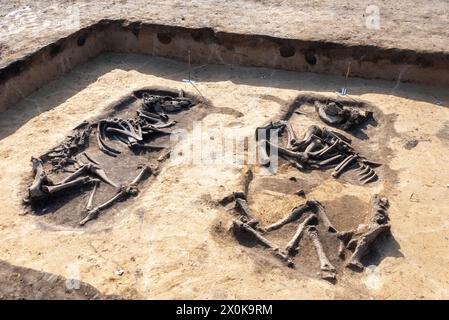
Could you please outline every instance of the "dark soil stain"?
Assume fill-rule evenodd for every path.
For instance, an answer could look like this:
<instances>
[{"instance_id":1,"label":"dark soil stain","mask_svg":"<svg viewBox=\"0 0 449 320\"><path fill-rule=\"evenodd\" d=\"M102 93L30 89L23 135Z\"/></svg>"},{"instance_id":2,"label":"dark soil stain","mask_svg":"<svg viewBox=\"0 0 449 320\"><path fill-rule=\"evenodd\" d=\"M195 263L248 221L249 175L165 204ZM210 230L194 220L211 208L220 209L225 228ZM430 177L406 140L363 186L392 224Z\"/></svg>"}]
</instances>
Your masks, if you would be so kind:
<instances>
[{"instance_id":1,"label":"dark soil stain","mask_svg":"<svg viewBox=\"0 0 449 320\"><path fill-rule=\"evenodd\" d=\"M99 291L89 284L73 279L68 279L61 276L13 265L7 262L0 260L0 299L5 300L5 299L48 300L64 300L68 299L73 300L93 300L116 299L120 299L120 297L103 295Z\"/></svg>"}]
</instances>

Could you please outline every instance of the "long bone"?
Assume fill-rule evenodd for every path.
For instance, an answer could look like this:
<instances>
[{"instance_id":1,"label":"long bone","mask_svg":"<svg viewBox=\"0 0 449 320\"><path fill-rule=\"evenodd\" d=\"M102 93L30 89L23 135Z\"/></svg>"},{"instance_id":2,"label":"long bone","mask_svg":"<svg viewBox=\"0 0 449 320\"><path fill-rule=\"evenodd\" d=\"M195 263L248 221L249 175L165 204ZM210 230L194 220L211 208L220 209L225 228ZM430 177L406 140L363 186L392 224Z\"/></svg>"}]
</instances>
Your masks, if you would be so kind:
<instances>
[{"instance_id":1,"label":"long bone","mask_svg":"<svg viewBox=\"0 0 449 320\"><path fill-rule=\"evenodd\" d=\"M318 215L318 216L322 221L327 231L331 233L336 233L337 231L328 218L324 207L319 201L313 199L308 201L309 205L314 207L314 210L315 208Z\"/></svg>"},{"instance_id":2,"label":"long bone","mask_svg":"<svg viewBox=\"0 0 449 320\"><path fill-rule=\"evenodd\" d=\"M322 161L318 163L320 166L324 166L329 164L333 162L342 158L344 156L340 154L337 154L337 155L330 158Z\"/></svg>"},{"instance_id":3,"label":"long bone","mask_svg":"<svg viewBox=\"0 0 449 320\"><path fill-rule=\"evenodd\" d=\"M332 144L328 146L317 152L314 156L320 158L318 157L322 157L333 150L337 146L338 142L336 139Z\"/></svg>"},{"instance_id":4,"label":"long bone","mask_svg":"<svg viewBox=\"0 0 449 320\"><path fill-rule=\"evenodd\" d=\"M321 278L328 280L335 280L335 273L336 269L335 268L328 259L321 244L316 227L312 226L308 226L306 230L316 250L320 263L320 270L322 271Z\"/></svg>"},{"instance_id":5,"label":"long bone","mask_svg":"<svg viewBox=\"0 0 449 320\"><path fill-rule=\"evenodd\" d=\"M154 125L149 124L147 125L142 127L142 133L144 134L148 134L153 132L163 134L171 135L173 133L166 131L162 130Z\"/></svg>"},{"instance_id":6,"label":"long bone","mask_svg":"<svg viewBox=\"0 0 449 320\"><path fill-rule=\"evenodd\" d=\"M87 170L87 166L85 165L83 165L73 173L68 176L59 182L55 184L57 185L61 185L69 182L75 179L86 172Z\"/></svg>"},{"instance_id":7,"label":"long bone","mask_svg":"<svg viewBox=\"0 0 449 320\"><path fill-rule=\"evenodd\" d=\"M354 234L354 231L348 231L344 232L337 232L337 234L336 236L339 242L338 255L341 259L344 259L345 255L345 250L348 243L350 241Z\"/></svg>"},{"instance_id":8,"label":"long bone","mask_svg":"<svg viewBox=\"0 0 449 320\"><path fill-rule=\"evenodd\" d=\"M126 186L122 186L116 195L115 195L110 199L96 207L88 211L86 217L78 223L82 226L86 224L90 220L97 218L101 211L105 209L124 197L126 196L135 195L138 193L137 184L140 183L144 176L149 169L146 165L131 183Z\"/></svg>"},{"instance_id":9,"label":"long bone","mask_svg":"<svg viewBox=\"0 0 449 320\"><path fill-rule=\"evenodd\" d=\"M259 161L260 164L264 166L268 166L270 163L270 158L266 150L267 144L266 145L266 140L261 140L257 142L257 146Z\"/></svg>"},{"instance_id":10,"label":"long bone","mask_svg":"<svg viewBox=\"0 0 449 320\"><path fill-rule=\"evenodd\" d=\"M80 186L94 182L100 181L97 179L93 179L89 177L82 177L65 183L52 186L42 186L42 190L48 194L53 195L62 191L64 191L71 188Z\"/></svg>"},{"instance_id":11,"label":"long bone","mask_svg":"<svg viewBox=\"0 0 449 320\"><path fill-rule=\"evenodd\" d=\"M62 184L64 184L71 181L81 175L85 173L89 172L96 175L104 181L114 187L118 188L119 186L110 179L102 168L94 164L89 163L80 167L79 169L59 182L57 185Z\"/></svg>"},{"instance_id":12,"label":"long bone","mask_svg":"<svg viewBox=\"0 0 449 320\"><path fill-rule=\"evenodd\" d=\"M314 155L313 149L314 149L321 146L322 147L321 139L313 139L305 149L303 153L305 158L308 159L309 157ZM318 150L321 151L322 149Z\"/></svg>"},{"instance_id":13,"label":"long bone","mask_svg":"<svg viewBox=\"0 0 449 320\"><path fill-rule=\"evenodd\" d=\"M286 125L287 135L288 139L287 148L291 148L294 143L298 140L296 133L295 134L293 127L290 125L292 124L287 123Z\"/></svg>"},{"instance_id":14,"label":"long bone","mask_svg":"<svg viewBox=\"0 0 449 320\"><path fill-rule=\"evenodd\" d=\"M99 184L99 182L98 180L94 182L94 186L93 189L90 194L86 206L85 210L88 211L92 209L93 204L93 200Z\"/></svg>"},{"instance_id":15,"label":"long bone","mask_svg":"<svg viewBox=\"0 0 449 320\"><path fill-rule=\"evenodd\" d=\"M299 224L295 233L289 242L286 246L285 251L290 255L292 255L297 248L300 241L303 235L306 226L317 223L317 216L314 214L310 214L303 222Z\"/></svg>"},{"instance_id":16,"label":"long bone","mask_svg":"<svg viewBox=\"0 0 449 320\"><path fill-rule=\"evenodd\" d=\"M286 253L280 248L261 235L260 233L247 224L239 220L233 220L233 225L236 231L237 230L243 230L253 235L253 236L267 247L271 249L271 251L276 257L281 259L284 262L290 267L293 267L294 265L293 261L290 258L287 253Z\"/></svg>"},{"instance_id":17,"label":"long bone","mask_svg":"<svg viewBox=\"0 0 449 320\"><path fill-rule=\"evenodd\" d=\"M313 204L308 201L306 203L297 207L293 209L289 215L272 224L265 228L265 231L268 232L278 229L287 224L298 219L304 213L311 210L311 208Z\"/></svg>"},{"instance_id":18,"label":"long bone","mask_svg":"<svg viewBox=\"0 0 449 320\"><path fill-rule=\"evenodd\" d=\"M88 169L87 170L92 173L96 175L108 184L109 184L114 187L118 188L119 186L108 177L105 172L102 168L96 165L92 164L87 164Z\"/></svg>"},{"instance_id":19,"label":"long bone","mask_svg":"<svg viewBox=\"0 0 449 320\"><path fill-rule=\"evenodd\" d=\"M351 164L355 161L357 157L354 155L350 155L352 156L349 156L344 160L337 166L332 174L332 175L334 178L338 178L341 173Z\"/></svg>"},{"instance_id":20,"label":"long bone","mask_svg":"<svg viewBox=\"0 0 449 320\"><path fill-rule=\"evenodd\" d=\"M289 157L297 161L302 164L303 163L307 160L305 158L302 152L295 152L282 147L278 146L274 144L269 141L265 140L266 143L273 148L277 150L280 155L285 157Z\"/></svg>"},{"instance_id":21,"label":"long bone","mask_svg":"<svg viewBox=\"0 0 449 320\"><path fill-rule=\"evenodd\" d=\"M249 226L254 227L260 222L255 218L250 209L245 199L240 198L236 198L235 201L235 206L238 211L244 216L245 216L246 222Z\"/></svg>"},{"instance_id":22,"label":"long bone","mask_svg":"<svg viewBox=\"0 0 449 320\"><path fill-rule=\"evenodd\" d=\"M166 123L161 123L151 124L151 126L157 129L161 129L170 127L176 125L177 122L175 121L170 121Z\"/></svg>"},{"instance_id":23,"label":"long bone","mask_svg":"<svg viewBox=\"0 0 449 320\"><path fill-rule=\"evenodd\" d=\"M161 119L156 115L154 115L148 112L141 110L137 110L137 112L138 116L146 120L147 121L154 123L158 123Z\"/></svg>"},{"instance_id":24,"label":"long bone","mask_svg":"<svg viewBox=\"0 0 449 320\"><path fill-rule=\"evenodd\" d=\"M45 194L42 190L42 187L43 183L47 183L48 182L48 178L43 167L42 159L33 157L31 158L32 166L32 170L34 174L34 178L33 182L29 188L28 189L28 197L25 201L37 199L45 196Z\"/></svg>"}]
</instances>

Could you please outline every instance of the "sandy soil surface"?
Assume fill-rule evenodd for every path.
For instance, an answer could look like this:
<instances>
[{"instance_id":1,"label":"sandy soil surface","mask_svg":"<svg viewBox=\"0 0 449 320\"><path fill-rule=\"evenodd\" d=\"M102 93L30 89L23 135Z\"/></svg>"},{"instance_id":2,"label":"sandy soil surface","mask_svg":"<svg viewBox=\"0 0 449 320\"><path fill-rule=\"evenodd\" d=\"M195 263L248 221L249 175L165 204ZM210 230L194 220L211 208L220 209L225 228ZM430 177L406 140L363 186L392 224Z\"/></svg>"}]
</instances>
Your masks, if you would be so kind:
<instances>
[{"instance_id":1,"label":"sandy soil surface","mask_svg":"<svg viewBox=\"0 0 449 320\"><path fill-rule=\"evenodd\" d=\"M369 44L383 47L447 52L449 33L447 26L449 22L449 3L444 0L423 1L418 4L413 0L381 1L320 0L308 1L285 0L281 1L257 1L253 0L231 1L205 0L179 1L169 1L157 0L148 2L143 0L97 1L53 1L49 0L27 1L14 0L0 2L0 62L7 62L34 51L39 47L104 18L139 20L157 23L193 27L211 27L218 31L263 34L296 39L330 41L351 44ZM379 29L367 27L366 20L370 21L374 11L366 8L370 5L375 5L379 10Z\"/></svg>"},{"instance_id":2,"label":"sandy soil surface","mask_svg":"<svg viewBox=\"0 0 449 320\"><path fill-rule=\"evenodd\" d=\"M233 216L226 208L215 205L215 201L241 187L241 178L247 166L221 162L185 164L169 161L155 181L130 203L126 210L110 210L96 221L82 229L50 224L41 217L23 214L21 199L30 177L30 157L44 152L59 141L81 120L99 114L106 105L135 89L153 85L179 89L198 94L197 89L181 81L187 77L187 65L174 61L137 55L104 54L34 93L17 106L5 112L0 119L0 202L3 208L0 223L0 257L11 264L80 280L93 286L104 294L113 294L128 298L212 298L216 299L249 298L289 299L294 298L373 298L384 299L407 298L449 298L448 250L449 246L447 215L449 208L448 198L449 166L446 157L449 140L449 93L425 86L355 79L349 81L350 97L365 100L380 109L391 130L385 132L381 142L389 151L383 160L386 168L380 183L361 187L330 178L307 188L308 195L339 209L334 217L337 225L345 224L345 198L356 204L352 209L366 210L370 195L382 191L391 201L390 213L393 237L380 246L378 262L360 274L343 271L335 285L297 271L289 270L266 253L240 245L228 230ZM206 139L230 129L245 136L252 136L256 127L278 118L293 99L300 94L311 92L332 96L345 80L339 77L230 66L203 65L194 67L192 76L200 93L216 107L232 108L242 114L211 113L200 122ZM269 222L304 201L285 189L260 191L259 199L250 203ZM297 173L299 181L311 181L314 175ZM297 131L302 132L309 123L297 120ZM198 142L192 133L187 136L187 145ZM256 180L251 190L256 194L258 184ZM116 274L122 268L124 275Z\"/></svg>"}]
</instances>

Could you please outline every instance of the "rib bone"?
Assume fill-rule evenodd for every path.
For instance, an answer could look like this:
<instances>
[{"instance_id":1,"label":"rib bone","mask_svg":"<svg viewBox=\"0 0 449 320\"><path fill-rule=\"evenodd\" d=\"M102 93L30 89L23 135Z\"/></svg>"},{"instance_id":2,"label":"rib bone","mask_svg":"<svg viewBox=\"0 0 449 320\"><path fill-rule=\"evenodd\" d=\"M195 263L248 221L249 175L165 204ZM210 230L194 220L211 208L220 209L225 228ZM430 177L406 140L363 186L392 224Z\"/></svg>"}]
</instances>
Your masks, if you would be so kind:
<instances>
[{"instance_id":1,"label":"rib bone","mask_svg":"<svg viewBox=\"0 0 449 320\"><path fill-rule=\"evenodd\" d=\"M337 155L328 159L324 160L318 163L322 166L327 165L337 160L342 159L340 158L344 156L340 154Z\"/></svg>"},{"instance_id":2,"label":"rib bone","mask_svg":"<svg viewBox=\"0 0 449 320\"><path fill-rule=\"evenodd\" d=\"M377 180L377 175L375 171L373 171L372 175L366 178L365 180L361 181L363 184L366 184L375 180L376 178Z\"/></svg>"},{"instance_id":3,"label":"rib bone","mask_svg":"<svg viewBox=\"0 0 449 320\"><path fill-rule=\"evenodd\" d=\"M354 161L356 160L356 156L354 155L350 155L352 156L349 156L344 160L336 167L334 173L333 171L332 175L334 178L338 178L339 176L344 170L347 167Z\"/></svg>"}]
</instances>

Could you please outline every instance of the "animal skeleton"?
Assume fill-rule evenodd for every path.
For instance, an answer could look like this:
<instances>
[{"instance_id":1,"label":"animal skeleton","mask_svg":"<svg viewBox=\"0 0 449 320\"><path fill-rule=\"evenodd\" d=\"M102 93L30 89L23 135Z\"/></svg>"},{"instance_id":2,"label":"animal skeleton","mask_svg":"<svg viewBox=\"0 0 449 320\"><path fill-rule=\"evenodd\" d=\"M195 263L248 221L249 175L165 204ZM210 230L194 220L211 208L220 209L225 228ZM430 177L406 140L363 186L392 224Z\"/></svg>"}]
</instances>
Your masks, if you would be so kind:
<instances>
[{"instance_id":1,"label":"animal skeleton","mask_svg":"<svg viewBox=\"0 0 449 320\"><path fill-rule=\"evenodd\" d=\"M155 95L142 93L142 104L135 117L130 119L125 119L117 117L101 119L91 122L85 121L76 127L73 132L60 144L39 157L32 157L31 161L33 169L34 180L28 189L28 195L24 200L24 204L31 204L45 200L51 201L57 196L61 196L72 189L79 188L86 185L94 185L86 205L87 216L79 223L82 225L96 217L101 211L127 196L138 194L137 186L145 177L149 170L146 166L129 185L121 186L109 178L101 164L90 157L85 151L89 143L89 139L93 132L96 136L97 146L104 154L115 158L121 151L110 145L109 141L113 140L121 142L134 151L145 149L163 149L164 147L144 143L153 136L171 134L164 129L177 125L175 121L170 121L167 114L174 113L190 108L193 104L191 100L183 96L178 97ZM101 182L111 185L117 190L117 194L101 205L94 207L94 199ZM70 174L57 183L50 180L44 168L44 163L51 164L50 171L54 173L62 172L70 172ZM88 162L86 164L80 158L81 154Z\"/></svg>"}]
</instances>

